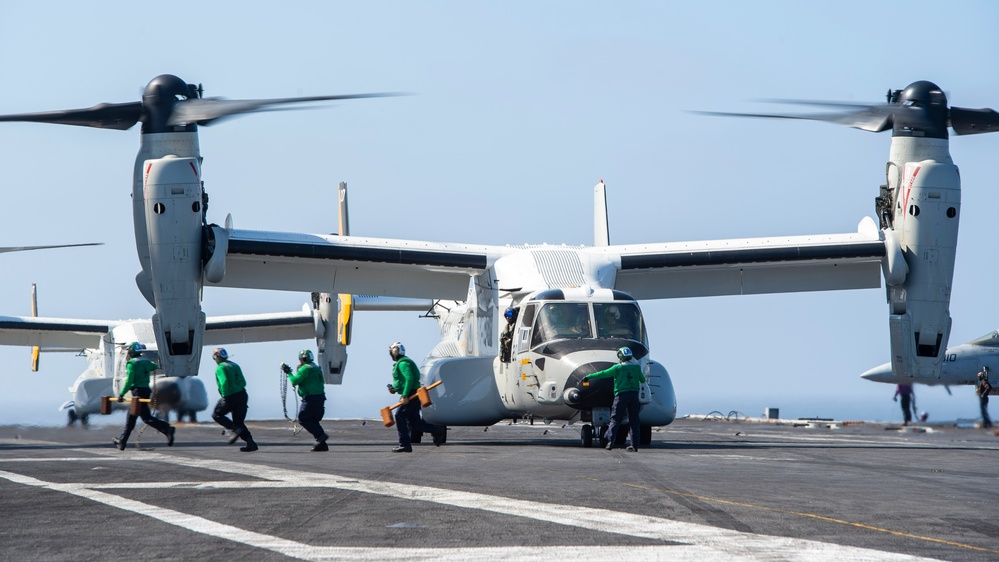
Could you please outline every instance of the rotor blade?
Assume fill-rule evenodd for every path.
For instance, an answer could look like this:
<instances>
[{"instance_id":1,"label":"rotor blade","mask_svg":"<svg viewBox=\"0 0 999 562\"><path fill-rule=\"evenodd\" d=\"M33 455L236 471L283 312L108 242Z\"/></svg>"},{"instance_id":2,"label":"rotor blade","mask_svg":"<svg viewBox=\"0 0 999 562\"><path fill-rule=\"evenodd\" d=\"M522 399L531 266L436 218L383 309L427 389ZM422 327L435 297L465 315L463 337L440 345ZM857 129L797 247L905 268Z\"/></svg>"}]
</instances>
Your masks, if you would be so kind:
<instances>
[{"instance_id":1,"label":"rotor blade","mask_svg":"<svg viewBox=\"0 0 999 562\"><path fill-rule=\"evenodd\" d=\"M200 126L209 126L238 117L242 115L257 113L277 112L288 111L296 111L314 109L320 109L325 106L319 106L307 105L309 106L287 107L266 107L235 114L230 114L212 119L199 121L196 123Z\"/></svg>"},{"instance_id":2,"label":"rotor blade","mask_svg":"<svg viewBox=\"0 0 999 562\"><path fill-rule=\"evenodd\" d=\"M401 93L366 93L356 94L256 100L226 100L217 98L184 100L177 103L167 123L173 126L204 122L235 114L255 112L274 105L308 102L402 96L409 94Z\"/></svg>"},{"instance_id":3,"label":"rotor blade","mask_svg":"<svg viewBox=\"0 0 999 562\"><path fill-rule=\"evenodd\" d=\"M0 253L37 250L46 249L89 246L103 245L103 243L81 243L77 244L54 245L38 246L31 246L9 247L0 247Z\"/></svg>"},{"instance_id":4,"label":"rotor blade","mask_svg":"<svg viewBox=\"0 0 999 562\"><path fill-rule=\"evenodd\" d=\"M717 112L693 112L705 115L786 119L813 120L830 122L844 125L872 132L880 132L892 128L892 113L880 110L878 106L862 106L862 110L840 113L800 114L798 115L792 114L739 113Z\"/></svg>"},{"instance_id":5,"label":"rotor blade","mask_svg":"<svg viewBox=\"0 0 999 562\"><path fill-rule=\"evenodd\" d=\"M142 115L142 102L130 102L132 103L110 104L106 103L97 105L90 108L33 113L6 115L0 116L0 122L32 122L58 124L122 130L127 130L136 124Z\"/></svg>"},{"instance_id":6,"label":"rotor blade","mask_svg":"<svg viewBox=\"0 0 999 562\"><path fill-rule=\"evenodd\" d=\"M871 103L816 100L784 99L777 98L754 100L762 103L796 105L808 105L817 107L865 109L872 108L882 109L888 111L898 108L898 105Z\"/></svg>"},{"instance_id":7,"label":"rotor blade","mask_svg":"<svg viewBox=\"0 0 999 562\"><path fill-rule=\"evenodd\" d=\"M995 110L986 108L982 109L971 109L955 107L950 107L950 124L956 134L960 135L986 133L999 131L999 114Z\"/></svg>"}]
</instances>

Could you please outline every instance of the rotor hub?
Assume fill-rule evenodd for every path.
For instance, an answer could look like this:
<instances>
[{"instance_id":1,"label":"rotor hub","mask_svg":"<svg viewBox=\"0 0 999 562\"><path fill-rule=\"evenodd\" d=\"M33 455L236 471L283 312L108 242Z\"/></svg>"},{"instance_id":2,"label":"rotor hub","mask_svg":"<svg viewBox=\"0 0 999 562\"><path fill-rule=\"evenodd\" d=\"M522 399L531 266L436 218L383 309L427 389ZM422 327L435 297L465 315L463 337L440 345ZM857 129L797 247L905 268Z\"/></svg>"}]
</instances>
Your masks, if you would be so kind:
<instances>
[{"instance_id":1,"label":"rotor hub","mask_svg":"<svg viewBox=\"0 0 999 562\"><path fill-rule=\"evenodd\" d=\"M904 105L917 105L926 106L933 105L946 107L947 103L946 95L943 92L936 84L928 81L918 81L911 84L901 91L899 95L898 101Z\"/></svg>"},{"instance_id":2,"label":"rotor hub","mask_svg":"<svg viewBox=\"0 0 999 562\"><path fill-rule=\"evenodd\" d=\"M948 139L948 123L949 113L946 96L936 84L924 80L912 83L899 93L896 103L903 107L893 112L893 136L906 137L922 137Z\"/></svg>"},{"instance_id":3,"label":"rotor hub","mask_svg":"<svg viewBox=\"0 0 999 562\"><path fill-rule=\"evenodd\" d=\"M197 126L193 123L185 125L173 125L167 124L177 102L190 99L196 99L198 95L197 87L186 82L174 75L165 74L156 77L149 82L143 91L142 102L145 114L142 127L142 133L185 132L192 132L197 130Z\"/></svg>"}]
</instances>

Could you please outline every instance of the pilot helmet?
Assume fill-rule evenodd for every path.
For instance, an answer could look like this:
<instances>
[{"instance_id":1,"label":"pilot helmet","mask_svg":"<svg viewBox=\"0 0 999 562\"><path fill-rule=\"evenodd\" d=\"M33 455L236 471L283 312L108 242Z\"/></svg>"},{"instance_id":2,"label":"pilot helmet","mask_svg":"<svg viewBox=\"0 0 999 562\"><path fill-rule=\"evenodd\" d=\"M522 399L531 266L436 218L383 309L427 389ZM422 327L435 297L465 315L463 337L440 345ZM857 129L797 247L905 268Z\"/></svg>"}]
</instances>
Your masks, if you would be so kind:
<instances>
[{"instance_id":1,"label":"pilot helmet","mask_svg":"<svg viewBox=\"0 0 999 562\"><path fill-rule=\"evenodd\" d=\"M625 346L620 348L617 352L617 356L621 362L625 362L629 361L633 359L633 353L629 347Z\"/></svg>"},{"instance_id":2,"label":"pilot helmet","mask_svg":"<svg viewBox=\"0 0 999 562\"><path fill-rule=\"evenodd\" d=\"M304 349L300 351L298 357L300 362L304 363L313 362L313 352L309 349Z\"/></svg>"},{"instance_id":3,"label":"pilot helmet","mask_svg":"<svg viewBox=\"0 0 999 562\"><path fill-rule=\"evenodd\" d=\"M508 323L512 323L516 321L517 315L517 310L509 306L504 313L504 317Z\"/></svg>"},{"instance_id":4,"label":"pilot helmet","mask_svg":"<svg viewBox=\"0 0 999 562\"><path fill-rule=\"evenodd\" d=\"M398 360L399 357L405 356L406 353L404 345L400 342L394 342L389 348L389 353L393 360Z\"/></svg>"},{"instance_id":5,"label":"pilot helmet","mask_svg":"<svg viewBox=\"0 0 999 562\"><path fill-rule=\"evenodd\" d=\"M616 321L621 319L621 315L620 309L615 305L610 305L607 310L607 317L612 318Z\"/></svg>"},{"instance_id":6,"label":"pilot helmet","mask_svg":"<svg viewBox=\"0 0 999 562\"><path fill-rule=\"evenodd\" d=\"M127 350L127 356L130 358L138 357L142 351L146 349L146 346L138 342L134 342L129 344Z\"/></svg>"},{"instance_id":7,"label":"pilot helmet","mask_svg":"<svg viewBox=\"0 0 999 562\"><path fill-rule=\"evenodd\" d=\"M221 348L217 348L213 351L212 358L218 363L220 363L228 360L228 354L225 349L220 347Z\"/></svg>"}]
</instances>

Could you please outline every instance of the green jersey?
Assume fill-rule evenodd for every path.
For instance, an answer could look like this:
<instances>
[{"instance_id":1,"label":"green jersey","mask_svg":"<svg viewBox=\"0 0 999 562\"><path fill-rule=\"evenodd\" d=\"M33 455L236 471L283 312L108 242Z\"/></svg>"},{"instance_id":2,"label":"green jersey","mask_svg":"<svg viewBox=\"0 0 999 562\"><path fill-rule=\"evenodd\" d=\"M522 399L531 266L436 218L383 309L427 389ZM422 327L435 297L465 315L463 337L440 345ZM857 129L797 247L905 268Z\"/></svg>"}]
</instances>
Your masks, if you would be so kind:
<instances>
[{"instance_id":1,"label":"green jersey","mask_svg":"<svg viewBox=\"0 0 999 562\"><path fill-rule=\"evenodd\" d=\"M420 372L414 361L407 356L402 356L394 363L392 372L393 382L393 387L400 395L408 397L415 393L420 385Z\"/></svg>"},{"instance_id":2,"label":"green jersey","mask_svg":"<svg viewBox=\"0 0 999 562\"><path fill-rule=\"evenodd\" d=\"M308 362L300 365L295 373L288 376L290 383L297 387L298 394L302 397L325 394L324 381L322 370L319 366L312 362Z\"/></svg>"},{"instance_id":3,"label":"green jersey","mask_svg":"<svg viewBox=\"0 0 999 562\"><path fill-rule=\"evenodd\" d=\"M149 388L150 384L150 374L154 371L159 368L157 363L141 357L136 357L129 360L126 365L126 377L119 395L124 397L124 394L135 388Z\"/></svg>"},{"instance_id":4,"label":"green jersey","mask_svg":"<svg viewBox=\"0 0 999 562\"><path fill-rule=\"evenodd\" d=\"M634 363L619 363L607 369L586 376L583 380L592 380L613 377L614 381L614 395L629 391L639 391L641 384L647 382L639 365Z\"/></svg>"},{"instance_id":5,"label":"green jersey","mask_svg":"<svg viewBox=\"0 0 999 562\"><path fill-rule=\"evenodd\" d=\"M246 383L240 367L235 363L227 360L217 364L216 373L217 384L220 396L225 397L229 396L245 389Z\"/></svg>"}]
</instances>

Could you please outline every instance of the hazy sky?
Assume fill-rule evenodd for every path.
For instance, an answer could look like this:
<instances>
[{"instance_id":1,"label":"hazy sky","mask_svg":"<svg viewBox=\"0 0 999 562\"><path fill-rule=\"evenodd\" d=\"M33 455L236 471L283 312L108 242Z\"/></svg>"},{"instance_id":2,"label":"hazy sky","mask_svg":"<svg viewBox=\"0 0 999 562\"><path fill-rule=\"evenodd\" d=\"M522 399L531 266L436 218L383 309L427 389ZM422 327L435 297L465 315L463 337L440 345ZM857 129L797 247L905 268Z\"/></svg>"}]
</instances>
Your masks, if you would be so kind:
<instances>
[{"instance_id":1,"label":"hazy sky","mask_svg":"<svg viewBox=\"0 0 999 562\"><path fill-rule=\"evenodd\" d=\"M42 111L135 101L150 78L167 72L204 86L206 96L258 98L407 90L412 97L344 102L325 109L244 116L200 130L210 221L221 223L230 212L237 228L325 233L336 231L336 182L348 181L353 235L486 244L593 243L591 187L602 178L607 182L612 244L852 232L863 216L874 216L874 199L883 180L890 137L821 123L704 117L686 112L774 110L753 100L780 98L881 102L886 91L923 79L938 83L957 107L998 106L999 3L975 2L554 2L203 3L199 5L122 2L92 4L0 1L0 113ZM883 290L643 302L654 356L670 370L682 414L739 411L752 416L777 406L783 415L898 420L892 387L858 379L861 372L888 360L888 312ZM153 313L133 283L138 267L131 224L131 172L140 133L35 124L1 124L0 246L99 241L102 247L0 255L0 314L29 315L30 283L37 282L42 316L146 319ZM999 208L998 181L988 168L999 148L999 134L952 138L951 151L963 177L963 214L951 310L954 321L951 344L963 343L996 327L994 215ZM329 417L375 417L388 400L389 344L400 339L418 360L437 342L437 323L410 313L358 313L344 386L327 388ZM31 373L28 348L0 347L0 422L60 423L57 410L86 361L68 354L44 354L41 373ZM249 378L250 418L280 418L278 365L315 341L228 346ZM295 310L309 300L306 294L208 288L202 305L209 315ZM978 415L972 389L917 389L918 405L938 420ZM214 404L213 364L206 353L202 373Z\"/></svg>"}]
</instances>

